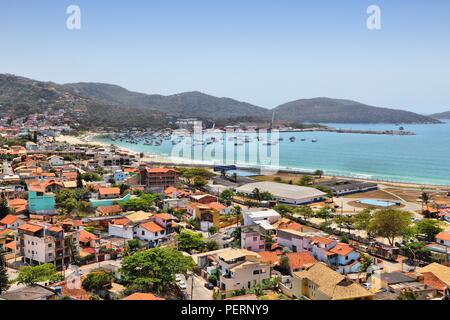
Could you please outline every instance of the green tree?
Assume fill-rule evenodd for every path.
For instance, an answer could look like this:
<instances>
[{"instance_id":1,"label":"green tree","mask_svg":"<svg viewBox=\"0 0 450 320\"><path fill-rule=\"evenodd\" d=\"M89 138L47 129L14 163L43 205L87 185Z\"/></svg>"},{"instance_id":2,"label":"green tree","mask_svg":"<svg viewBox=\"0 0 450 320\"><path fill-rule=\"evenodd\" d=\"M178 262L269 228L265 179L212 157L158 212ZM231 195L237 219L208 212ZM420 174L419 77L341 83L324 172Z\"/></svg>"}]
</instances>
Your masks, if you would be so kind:
<instances>
[{"instance_id":1,"label":"green tree","mask_svg":"<svg viewBox=\"0 0 450 320\"><path fill-rule=\"evenodd\" d=\"M316 170L314 173L314 175L319 177L320 180L324 174L325 173L321 170Z\"/></svg>"},{"instance_id":2,"label":"green tree","mask_svg":"<svg viewBox=\"0 0 450 320\"><path fill-rule=\"evenodd\" d=\"M421 198L420 196L422 203L422 210L425 210L425 208L428 208L429 200L430 202L430 197L428 193L424 191L424 192L421 193Z\"/></svg>"},{"instance_id":3,"label":"green tree","mask_svg":"<svg viewBox=\"0 0 450 320\"><path fill-rule=\"evenodd\" d=\"M3 192L1 193L0 206L0 220L7 216L10 212L8 205L7 196L6 198L5 192Z\"/></svg>"},{"instance_id":4,"label":"green tree","mask_svg":"<svg viewBox=\"0 0 450 320\"><path fill-rule=\"evenodd\" d=\"M24 284L28 286L34 285L40 282L52 281L58 277L58 273L56 271L54 264L48 263L49 264L44 264L36 266L28 266L20 267L18 275L15 281L19 284Z\"/></svg>"},{"instance_id":5,"label":"green tree","mask_svg":"<svg viewBox=\"0 0 450 320\"><path fill-rule=\"evenodd\" d=\"M6 263L4 255L5 254L0 251L0 295L7 290L8 290L9 286L8 273L7 275Z\"/></svg>"},{"instance_id":6,"label":"green tree","mask_svg":"<svg viewBox=\"0 0 450 320\"><path fill-rule=\"evenodd\" d=\"M410 224L411 213L394 209L383 209L375 212L369 224L368 230L372 232L377 236L384 238L386 238L391 246L394 246L395 238L401 236L405 230Z\"/></svg>"},{"instance_id":7,"label":"green tree","mask_svg":"<svg viewBox=\"0 0 450 320\"><path fill-rule=\"evenodd\" d=\"M156 248L136 253L123 259L122 268L123 279L127 285L133 285L139 287L143 292L147 292L151 290L155 291L159 293L175 285L175 274L185 274L193 268L193 261L191 257L186 257L179 251L168 248L158 247Z\"/></svg>"},{"instance_id":8,"label":"green tree","mask_svg":"<svg viewBox=\"0 0 450 320\"><path fill-rule=\"evenodd\" d=\"M98 270L90 273L85 278L82 283L83 288L87 290L88 291L97 292L103 289L110 287L112 283L113 278L112 274L104 270Z\"/></svg>"},{"instance_id":9,"label":"green tree","mask_svg":"<svg viewBox=\"0 0 450 320\"><path fill-rule=\"evenodd\" d=\"M305 176L302 176L298 183L298 185L303 186L311 186L313 181L313 178L312 177L308 175L303 175Z\"/></svg>"},{"instance_id":10,"label":"green tree","mask_svg":"<svg viewBox=\"0 0 450 320\"><path fill-rule=\"evenodd\" d=\"M374 264L374 258L373 258L370 256L362 253L360 261L360 265L359 272L362 273L367 272L367 269Z\"/></svg>"},{"instance_id":11,"label":"green tree","mask_svg":"<svg viewBox=\"0 0 450 320\"><path fill-rule=\"evenodd\" d=\"M260 202L261 200L261 193L259 189L260 188L255 188L252 192L252 194L254 198L255 199Z\"/></svg>"},{"instance_id":12,"label":"green tree","mask_svg":"<svg viewBox=\"0 0 450 320\"><path fill-rule=\"evenodd\" d=\"M82 189L83 187L83 181L82 176L80 171L78 169L77 174L77 188Z\"/></svg>"},{"instance_id":13,"label":"green tree","mask_svg":"<svg viewBox=\"0 0 450 320\"><path fill-rule=\"evenodd\" d=\"M194 250L198 251L202 251L203 248L205 243L202 234L188 230L182 230L180 234L177 237L178 245L178 249L181 251L191 252Z\"/></svg>"},{"instance_id":14,"label":"green tree","mask_svg":"<svg viewBox=\"0 0 450 320\"><path fill-rule=\"evenodd\" d=\"M399 295L398 294L397 300L417 300L418 296L417 294L410 289L403 289Z\"/></svg>"},{"instance_id":15,"label":"green tree","mask_svg":"<svg viewBox=\"0 0 450 320\"><path fill-rule=\"evenodd\" d=\"M199 176L195 176L192 181L193 181L192 186L196 188L202 188L207 185L208 181L203 177Z\"/></svg>"},{"instance_id":16,"label":"green tree","mask_svg":"<svg viewBox=\"0 0 450 320\"><path fill-rule=\"evenodd\" d=\"M308 206L302 206L296 210L302 217L303 215L304 220L307 220L313 216L314 214L313 210Z\"/></svg>"},{"instance_id":17,"label":"green tree","mask_svg":"<svg viewBox=\"0 0 450 320\"><path fill-rule=\"evenodd\" d=\"M151 204L147 201L145 199L137 198L133 198L121 203L120 206L126 211L149 211L151 208Z\"/></svg>"},{"instance_id":18,"label":"green tree","mask_svg":"<svg viewBox=\"0 0 450 320\"><path fill-rule=\"evenodd\" d=\"M323 219L327 222L332 217L332 213L330 208L328 207L323 207L316 213L316 217L322 219Z\"/></svg>"},{"instance_id":19,"label":"green tree","mask_svg":"<svg viewBox=\"0 0 450 320\"><path fill-rule=\"evenodd\" d=\"M353 226L353 218L345 215L336 215L333 220L337 225L340 230L341 230L344 228L348 229L348 232L350 232Z\"/></svg>"},{"instance_id":20,"label":"green tree","mask_svg":"<svg viewBox=\"0 0 450 320\"><path fill-rule=\"evenodd\" d=\"M124 252L124 256L132 255L133 254L141 250L142 248L142 246L139 240L138 239L128 240L125 246Z\"/></svg>"},{"instance_id":21,"label":"green tree","mask_svg":"<svg viewBox=\"0 0 450 320\"><path fill-rule=\"evenodd\" d=\"M206 242L204 246L206 248L204 249L206 252L211 251L218 250L219 248L219 244L214 240L210 240L206 241Z\"/></svg>"},{"instance_id":22,"label":"green tree","mask_svg":"<svg viewBox=\"0 0 450 320\"><path fill-rule=\"evenodd\" d=\"M220 202L227 205L227 206L231 205L232 200L234 195L234 193L232 190L226 189L220 194L219 199Z\"/></svg>"},{"instance_id":23,"label":"green tree","mask_svg":"<svg viewBox=\"0 0 450 320\"><path fill-rule=\"evenodd\" d=\"M82 174L81 178L84 180L88 182L97 182L102 180L101 176L97 173L89 172L85 172L87 173Z\"/></svg>"},{"instance_id":24,"label":"green tree","mask_svg":"<svg viewBox=\"0 0 450 320\"><path fill-rule=\"evenodd\" d=\"M358 213L353 216L353 227L358 230L367 230L369 226L370 221L372 217L371 209L366 209Z\"/></svg>"},{"instance_id":25,"label":"green tree","mask_svg":"<svg viewBox=\"0 0 450 320\"><path fill-rule=\"evenodd\" d=\"M427 241L434 241L436 235L444 230L442 227L440 222L436 220L430 219L425 219L416 223L417 230L419 234L423 235L426 237Z\"/></svg>"},{"instance_id":26,"label":"green tree","mask_svg":"<svg viewBox=\"0 0 450 320\"><path fill-rule=\"evenodd\" d=\"M65 208L68 213L70 213L78 207L78 203L76 199L72 198L69 198L62 203L62 207Z\"/></svg>"},{"instance_id":27,"label":"green tree","mask_svg":"<svg viewBox=\"0 0 450 320\"><path fill-rule=\"evenodd\" d=\"M402 247L402 250L407 257L415 264L418 260L425 261L429 261L431 257L431 251L427 248L425 244L421 242L412 242L407 244Z\"/></svg>"}]
</instances>

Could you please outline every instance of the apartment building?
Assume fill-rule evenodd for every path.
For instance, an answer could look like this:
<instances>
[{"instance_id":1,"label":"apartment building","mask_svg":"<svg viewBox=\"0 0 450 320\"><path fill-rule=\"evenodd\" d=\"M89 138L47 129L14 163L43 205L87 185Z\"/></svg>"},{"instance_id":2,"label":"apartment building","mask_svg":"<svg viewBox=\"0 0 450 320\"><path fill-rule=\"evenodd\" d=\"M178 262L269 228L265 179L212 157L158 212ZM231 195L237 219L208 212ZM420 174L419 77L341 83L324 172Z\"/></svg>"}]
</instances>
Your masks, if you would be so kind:
<instances>
[{"instance_id":1,"label":"apartment building","mask_svg":"<svg viewBox=\"0 0 450 320\"><path fill-rule=\"evenodd\" d=\"M23 262L33 265L49 263L53 263L58 270L61 270L65 267L69 266L72 260L72 242L78 250L79 242L79 230L67 231L60 227L51 225L41 224L34 224L28 223L20 226L15 234L16 248L17 255L22 256Z\"/></svg>"},{"instance_id":2,"label":"apartment building","mask_svg":"<svg viewBox=\"0 0 450 320\"><path fill-rule=\"evenodd\" d=\"M173 169L165 168L151 168L143 166L139 166L139 180L138 184L145 186L146 189L150 190L159 191L162 193L168 187L176 185L179 181L179 175L177 171Z\"/></svg>"},{"instance_id":3,"label":"apartment building","mask_svg":"<svg viewBox=\"0 0 450 320\"><path fill-rule=\"evenodd\" d=\"M230 291L242 289L248 289L254 287L259 282L266 279L270 279L270 265L263 262L258 254L244 249L233 249L219 253L217 263L218 261L219 281L218 286L223 291Z\"/></svg>"}]
</instances>

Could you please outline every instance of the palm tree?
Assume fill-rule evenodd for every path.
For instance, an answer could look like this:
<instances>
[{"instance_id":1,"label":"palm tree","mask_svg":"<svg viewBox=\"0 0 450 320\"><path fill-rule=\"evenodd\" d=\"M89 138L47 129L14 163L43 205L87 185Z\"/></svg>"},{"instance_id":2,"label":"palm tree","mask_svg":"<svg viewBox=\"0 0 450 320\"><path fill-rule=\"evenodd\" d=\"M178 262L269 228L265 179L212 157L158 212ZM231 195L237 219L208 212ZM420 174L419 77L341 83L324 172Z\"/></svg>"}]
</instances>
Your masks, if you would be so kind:
<instances>
[{"instance_id":1,"label":"palm tree","mask_svg":"<svg viewBox=\"0 0 450 320\"><path fill-rule=\"evenodd\" d=\"M428 193L424 191L424 193L423 191L421 195L422 207L422 211L424 207L425 204L428 209L428 204L430 200L430 197Z\"/></svg>"},{"instance_id":2,"label":"palm tree","mask_svg":"<svg viewBox=\"0 0 450 320\"><path fill-rule=\"evenodd\" d=\"M255 199L259 201L260 203L261 199L261 194L259 189L257 188L255 188L252 193Z\"/></svg>"}]
</instances>

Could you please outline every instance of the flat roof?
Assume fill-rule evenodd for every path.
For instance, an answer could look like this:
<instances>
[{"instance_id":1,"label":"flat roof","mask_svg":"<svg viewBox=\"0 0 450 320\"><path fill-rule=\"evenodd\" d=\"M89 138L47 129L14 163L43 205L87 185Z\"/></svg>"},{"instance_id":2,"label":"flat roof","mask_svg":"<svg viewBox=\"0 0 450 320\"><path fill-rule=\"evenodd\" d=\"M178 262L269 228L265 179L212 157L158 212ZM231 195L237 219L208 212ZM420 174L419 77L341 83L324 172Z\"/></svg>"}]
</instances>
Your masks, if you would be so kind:
<instances>
[{"instance_id":1,"label":"flat roof","mask_svg":"<svg viewBox=\"0 0 450 320\"><path fill-rule=\"evenodd\" d=\"M237 192L251 194L255 189L259 189L261 193L262 192L269 192L273 195L278 198L284 198L296 200L302 200L306 198L315 198L322 197L327 194L323 192L314 188L280 183L272 182L268 181L264 181L260 182L246 184L236 189Z\"/></svg>"}]
</instances>

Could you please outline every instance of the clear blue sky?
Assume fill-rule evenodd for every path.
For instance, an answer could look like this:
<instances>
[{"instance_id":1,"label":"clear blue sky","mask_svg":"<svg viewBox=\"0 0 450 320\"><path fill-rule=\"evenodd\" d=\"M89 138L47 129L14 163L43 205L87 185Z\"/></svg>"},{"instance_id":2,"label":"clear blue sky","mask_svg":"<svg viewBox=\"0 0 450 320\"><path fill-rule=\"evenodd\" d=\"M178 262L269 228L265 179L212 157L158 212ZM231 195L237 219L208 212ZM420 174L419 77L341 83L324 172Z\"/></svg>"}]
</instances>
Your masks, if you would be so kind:
<instances>
[{"instance_id":1,"label":"clear blue sky","mask_svg":"<svg viewBox=\"0 0 450 320\"><path fill-rule=\"evenodd\" d=\"M196 90L218 96L226 96L267 107L272 107L291 100L321 96L352 99L374 105L406 109L422 113L450 110L450 0L313 0L307 1L239 0L163 0L159 1L143 0L71 0L2 0L0 6L0 72L20 75L40 80L50 80L60 83L84 81L114 83L139 92L169 94ZM82 12L82 29L77 31L66 30L66 7L71 4L80 5ZM366 27L366 9L371 4L380 5L382 12L382 31L369 31Z\"/></svg>"}]
</instances>

